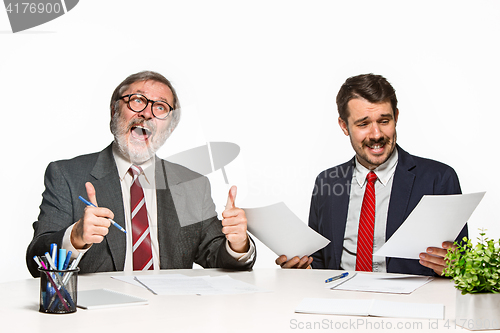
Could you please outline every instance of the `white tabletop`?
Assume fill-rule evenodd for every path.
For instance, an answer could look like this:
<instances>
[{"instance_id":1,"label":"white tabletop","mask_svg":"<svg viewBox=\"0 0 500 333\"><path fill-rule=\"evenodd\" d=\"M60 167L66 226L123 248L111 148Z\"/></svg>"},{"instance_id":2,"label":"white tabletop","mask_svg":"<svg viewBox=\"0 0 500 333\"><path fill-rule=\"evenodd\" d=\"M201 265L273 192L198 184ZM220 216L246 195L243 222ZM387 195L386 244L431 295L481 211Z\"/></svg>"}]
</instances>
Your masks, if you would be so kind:
<instances>
[{"instance_id":1,"label":"white tabletop","mask_svg":"<svg viewBox=\"0 0 500 333\"><path fill-rule=\"evenodd\" d=\"M404 331L435 332L459 330L464 331L461 327L455 327L455 290L451 281L444 278L437 278L408 295L389 294L332 290L325 288L324 280L336 274L334 270L287 270L278 269L258 269L247 272L230 272L216 269L170 270L161 271L160 274L183 274L191 276L209 275L214 276L228 274L233 278L249 283L272 292L235 295L179 296L162 296L154 295L146 289L110 278L125 273L119 272L79 275L78 290L105 288L148 299L149 305L143 305L94 310L78 309L76 313L60 315L39 313L39 287L40 279L31 279L0 284L1 290L1 299L0 312L2 332L20 331L33 332L53 332L57 331L78 332L139 332L145 329L160 332L309 332L315 328L319 331ZM314 298L367 299L379 299L398 302L429 303L445 304L445 320L438 320L303 314L295 313L294 308L306 297Z\"/></svg>"}]
</instances>

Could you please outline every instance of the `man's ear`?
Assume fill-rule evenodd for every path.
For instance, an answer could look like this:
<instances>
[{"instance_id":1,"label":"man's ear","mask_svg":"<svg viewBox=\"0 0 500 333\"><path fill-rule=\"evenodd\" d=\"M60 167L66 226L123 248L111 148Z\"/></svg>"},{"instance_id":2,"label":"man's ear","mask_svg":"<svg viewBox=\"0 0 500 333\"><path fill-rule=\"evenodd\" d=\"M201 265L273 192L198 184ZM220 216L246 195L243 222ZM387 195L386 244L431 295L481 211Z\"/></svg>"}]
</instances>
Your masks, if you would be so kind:
<instances>
[{"instance_id":1,"label":"man's ear","mask_svg":"<svg viewBox=\"0 0 500 333\"><path fill-rule=\"evenodd\" d=\"M397 124L399 113L399 109L396 109L394 116L394 119Z\"/></svg>"},{"instance_id":2,"label":"man's ear","mask_svg":"<svg viewBox=\"0 0 500 333\"><path fill-rule=\"evenodd\" d=\"M339 125L346 136L349 136L349 133L348 129L347 124L344 120L339 117L338 120Z\"/></svg>"}]
</instances>

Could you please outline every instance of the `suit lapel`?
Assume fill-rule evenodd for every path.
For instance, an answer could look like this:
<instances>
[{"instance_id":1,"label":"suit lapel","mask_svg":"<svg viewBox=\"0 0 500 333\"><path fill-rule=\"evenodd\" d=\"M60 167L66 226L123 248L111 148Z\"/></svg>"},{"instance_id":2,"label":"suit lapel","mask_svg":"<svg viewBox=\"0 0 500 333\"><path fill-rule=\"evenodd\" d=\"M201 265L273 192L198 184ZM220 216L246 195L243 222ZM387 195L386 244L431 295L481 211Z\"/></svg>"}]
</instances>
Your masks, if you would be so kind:
<instances>
[{"instance_id":1,"label":"suit lapel","mask_svg":"<svg viewBox=\"0 0 500 333\"><path fill-rule=\"evenodd\" d=\"M109 208L114 214L114 221L126 229L125 222L122 192L118 173L112 152L112 145L110 145L100 153L91 173L91 175L96 179L92 182L95 188L97 201L98 205L104 207ZM116 270L120 271L124 269L126 244L126 238L124 234L115 227L110 227L108 235L105 238L113 260Z\"/></svg>"},{"instance_id":2,"label":"suit lapel","mask_svg":"<svg viewBox=\"0 0 500 333\"><path fill-rule=\"evenodd\" d=\"M398 153L398 164L394 176L393 184L389 206L386 230L386 240L388 240L404 221L404 217L408 207L412 190L414 184L415 176L411 171L415 166L413 158L405 151L398 146L397 145Z\"/></svg>"},{"instance_id":3,"label":"suit lapel","mask_svg":"<svg viewBox=\"0 0 500 333\"><path fill-rule=\"evenodd\" d=\"M173 261L180 256L175 254L180 250L176 248L174 240L178 239L181 228L179 221L178 212L185 211L184 207L176 207L174 203L173 196L179 196L183 194L178 191L180 186L173 186L180 183L180 180L172 170L167 170L168 164L156 157L155 174L155 178L157 198L157 217L158 235L160 258L160 265L162 269L177 266ZM175 202L184 202L182 199Z\"/></svg>"},{"instance_id":4,"label":"suit lapel","mask_svg":"<svg viewBox=\"0 0 500 333\"><path fill-rule=\"evenodd\" d=\"M334 250L335 258L338 268L340 265L343 248L343 243L345 235L346 224L347 220L350 195L352 178L355 163L353 159L347 163L345 167L341 168L340 172L343 172L342 176L339 180L342 188L345 189L341 194L339 200L333 200L332 210L334 222L334 228L333 233L335 245ZM345 172L346 167L347 167L347 172Z\"/></svg>"},{"instance_id":5,"label":"suit lapel","mask_svg":"<svg viewBox=\"0 0 500 333\"><path fill-rule=\"evenodd\" d=\"M314 189L325 199L319 208L319 216L320 220L325 220L320 223L320 232L332 242L326 247L326 253L332 253L333 257L325 256L325 263L326 267L339 267L341 259L346 226L349 203L350 193L354 162L354 158L346 163L325 171L327 173L322 178L325 183L317 184L320 188Z\"/></svg>"}]
</instances>

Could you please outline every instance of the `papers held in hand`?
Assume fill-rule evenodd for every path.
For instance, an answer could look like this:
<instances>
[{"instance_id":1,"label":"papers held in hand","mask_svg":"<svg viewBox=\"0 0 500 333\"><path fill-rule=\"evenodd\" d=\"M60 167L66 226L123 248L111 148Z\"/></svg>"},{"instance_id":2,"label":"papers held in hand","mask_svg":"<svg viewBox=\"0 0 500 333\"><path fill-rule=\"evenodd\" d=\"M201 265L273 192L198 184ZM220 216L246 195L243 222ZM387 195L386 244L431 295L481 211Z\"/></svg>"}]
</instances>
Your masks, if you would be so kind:
<instances>
[{"instance_id":1,"label":"papers held in hand","mask_svg":"<svg viewBox=\"0 0 500 333\"><path fill-rule=\"evenodd\" d=\"M485 192L459 195L424 195L418 204L405 221L382 247L373 256L393 257L413 259L419 259L419 254L423 252L429 247L442 247L443 241L454 241L484 196Z\"/></svg>"},{"instance_id":2,"label":"papers held in hand","mask_svg":"<svg viewBox=\"0 0 500 333\"><path fill-rule=\"evenodd\" d=\"M248 231L273 251L277 256L284 255L289 259L295 256L301 257L308 256L320 249L324 248L330 241L309 227L302 221L282 202L268 206L256 208L244 208L246 214L247 220Z\"/></svg>"}]
</instances>

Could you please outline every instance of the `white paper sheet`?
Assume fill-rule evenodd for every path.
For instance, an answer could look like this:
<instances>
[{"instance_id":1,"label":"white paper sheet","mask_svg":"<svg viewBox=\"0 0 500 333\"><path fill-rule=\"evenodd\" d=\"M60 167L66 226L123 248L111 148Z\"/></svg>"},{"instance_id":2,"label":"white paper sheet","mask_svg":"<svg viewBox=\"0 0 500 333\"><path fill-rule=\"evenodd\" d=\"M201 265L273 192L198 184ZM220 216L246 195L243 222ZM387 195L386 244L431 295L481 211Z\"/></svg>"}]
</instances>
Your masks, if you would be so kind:
<instances>
[{"instance_id":1,"label":"white paper sheet","mask_svg":"<svg viewBox=\"0 0 500 333\"><path fill-rule=\"evenodd\" d=\"M213 277L207 276L192 277L179 274L161 274L157 275L148 275L131 277L135 280L119 278L119 280L132 283L146 288L156 295L208 295L237 294L261 292L268 292L252 285L232 278L227 275Z\"/></svg>"},{"instance_id":2,"label":"white paper sheet","mask_svg":"<svg viewBox=\"0 0 500 333\"><path fill-rule=\"evenodd\" d=\"M362 291L367 292L392 293L399 294L409 294L432 280L432 278L427 276L382 274L378 273L366 274L358 272L358 274L353 274L352 278L342 281L342 279L326 284L325 288L336 290Z\"/></svg>"},{"instance_id":3,"label":"white paper sheet","mask_svg":"<svg viewBox=\"0 0 500 333\"><path fill-rule=\"evenodd\" d=\"M295 256L308 256L327 245L330 241L310 228L303 222L282 202L268 206L256 208L244 208L248 223L248 230L257 238L274 252L277 256L284 255L289 259Z\"/></svg>"},{"instance_id":4,"label":"white paper sheet","mask_svg":"<svg viewBox=\"0 0 500 333\"><path fill-rule=\"evenodd\" d=\"M190 277L186 276L176 277L171 277L168 275L149 275L147 276L136 276L135 278L156 295L200 295L206 293L214 293L217 291L208 282L201 277Z\"/></svg>"},{"instance_id":5,"label":"white paper sheet","mask_svg":"<svg viewBox=\"0 0 500 333\"><path fill-rule=\"evenodd\" d=\"M402 318L417 318L444 319L444 304L410 303L394 302L378 300L336 299L305 298L301 302L294 311L300 313L329 314L347 315L370 316Z\"/></svg>"},{"instance_id":6,"label":"white paper sheet","mask_svg":"<svg viewBox=\"0 0 500 333\"><path fill-rule=\"evenodd\" d=\"M486 192L458 195L424 195L421 200L405 221L383 246L373 256L393 257L415 259L419 259L419 254L423 252L429 247L441 247L443 241L454 241L464 226L483 197Z\"/></svg>"},{"instance_id":7,"label":"white paper sheet","mask_svg":"<svg viewBox=\"0 0 500 333\"><path fill-rule=\"evenodd\" d=\"M131 275L126 275L124 276L112 276L113 279L119 280L139 287L144 288L144 286L139 282L135 280L135 276ZM169 274L169 276L174 277L185 277L185 275L181 274Z\"/></svg>"},{"instance_id":8,"label":"white paper sheet","mask_svg":"<svg viewBox=\"0 0 500 333\"><path fill-rule=\"evenodd\" d=\"M242 294L247 293L266 292L270 292L267 290L260 289L251 284L240 281L232 278L227 275L211 277L204 277L204 279L217 291L213 292L208 292L202 293L202 295L217 294Z\"/></svg>"}]
</instances>

